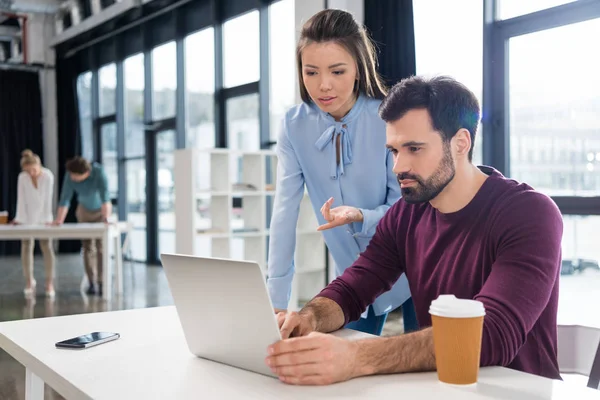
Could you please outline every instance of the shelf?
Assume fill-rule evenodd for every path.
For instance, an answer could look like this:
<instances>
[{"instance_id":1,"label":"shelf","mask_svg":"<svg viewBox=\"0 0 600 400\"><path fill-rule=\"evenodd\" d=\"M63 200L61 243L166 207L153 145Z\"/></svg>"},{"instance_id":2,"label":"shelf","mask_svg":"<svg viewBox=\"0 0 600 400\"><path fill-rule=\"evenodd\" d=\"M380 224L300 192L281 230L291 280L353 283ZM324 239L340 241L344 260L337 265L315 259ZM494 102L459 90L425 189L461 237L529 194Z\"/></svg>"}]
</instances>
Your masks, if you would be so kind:
<instances>
[{"instance_id":1,"label":"shelf","mask_svg":"<svg viewBox=\"0 0 600 400\"><path fill-rule=\"evenodd\" d=\"M266 192L256 191L235 191L231 193L233 197L240 197L259 196L266 195Z\"/></svg>"},{"instance_id":2,"label":"shelf","mask_svg":"<svg viewBox=\"0 0 600 400\"><path fill-rule=\"evenodd\" d=\"M321 231L317 231L315 227L314 229L299 229L295 232L297 232L297 235L311 235L316 234L321 235L322 233Z\"/></svg>"},{"instance_id":3,"label":"shelf","mask_svg":"<svg viewBox=\"0 0 600 400\"><path fill-rule=\"evenodd\" d=\"M205 232L201 231L197 231L197 236L215 238L226 238L230 236L230 234L226 232L213 232L207 231Z\"/></svg>"},{"instance_id":4,"label":"shelf","mask_svg":"<svg viewBox=\"0 0 600 400\"><path fill-rule=\"evenodd\" d=\"M231 193L230 192L222 191L211 191L205 190L207 191L199 191L195 194L197 198L216 197L225 197L230 195Z\"/></svg>"},{"instance_id":5,"label":"shelf","mask_svg":"<svg viewBox=\"0 0 600 400\"><path fill-rule=\"evenodd\" d=\"M232 237L246 238L259 237L267 236L267 233L264 231L262 231L240 232L232 231L231 234Z\"/></svg>"},{"instance_id":6,"label":"shelf","mask_svg":"<svg viewBox=\"0 0 600 400\"><path fill-rule=\"evenodd\" d=\"M246 191L233 191L229 192L223 191L211 191L205 190L207 191L200 191L196 193L196 198L219 197L224 197L228 196L237 197L263 196L274 196L276 191L254 191L250 190Z\"/></svg>"},{"instance_id":7,"label":"shelf","mask_svg":"<svg viewBox=\"0 0 600 400\"><path fill-rule=\"evenodd\" d=\"M176 253L207 257L215 257L258 262L265 277L267 270L268 244L270 233L268 222L276 193L277 155L271 150L247 151L233 151L229 149L177 149L174 153ZM310 298L324 287L325 259L325 247L322 233L316 230L318 222L305 189L301 202L296 232L296 250L294 256L296 266L307 266L297 268L289 307L295 308L299 298Z\"/></svg>"}]
</instances>

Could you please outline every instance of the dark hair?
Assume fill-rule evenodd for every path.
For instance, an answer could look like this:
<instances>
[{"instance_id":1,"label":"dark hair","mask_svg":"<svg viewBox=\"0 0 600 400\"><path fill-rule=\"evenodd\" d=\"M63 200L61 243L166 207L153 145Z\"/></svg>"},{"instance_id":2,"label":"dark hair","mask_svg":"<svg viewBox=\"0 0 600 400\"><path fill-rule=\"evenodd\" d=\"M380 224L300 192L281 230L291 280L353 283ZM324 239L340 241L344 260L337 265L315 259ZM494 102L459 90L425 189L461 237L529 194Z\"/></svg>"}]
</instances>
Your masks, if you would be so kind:
<instances>
[{"instance_id":1,"label":"dark hair","mask_svg":"<svg viewBox=\"0 0 600 400\"><path fill-rule=\"evenodd\" d=\"M90 162L86 159L80 156L76 156L66 162L66 168L68 172L81 175L86 173L90 171L91 167Z\"/></svg>"},{"instance_id":2,"label":"dark hair","mask_svg":"<svg viewBox=\"0 0 600 400\"><path fill-rule=\"evenodd\" d=\"M312 101L303 82L301 54L305 47L313 43L333 42L341 46L352 55L357 65L358 84L355 90L370 97L382 99L386 95L387 90L377 71L377 61L374 45L364 29L354 18L351 14L343 10L331 9L326 9L315 14L303 25L297 46L296 53L299 87L302 100L307 104Z\"/></svg>"},{"instance_id":3,"label":"dark hair","mask_svg":"<svg viewBox=\"0 0 600 400\"><path fill-rule=\"evenodd\" d=\"M448 76L439 76L428 79L422 77L415 76L405 79L394 85L387 96L379 106L379 115L387 123L400 119L409 111L415 109L426 109L430 116L433 128L441 134L444 142L448 142L454 137L458 130L463 128L469 131L471 139L471 147L468 154L469 161L471 161L480 115L480 107L476 96L463 84Z\"/></svg>"}]
</instances>

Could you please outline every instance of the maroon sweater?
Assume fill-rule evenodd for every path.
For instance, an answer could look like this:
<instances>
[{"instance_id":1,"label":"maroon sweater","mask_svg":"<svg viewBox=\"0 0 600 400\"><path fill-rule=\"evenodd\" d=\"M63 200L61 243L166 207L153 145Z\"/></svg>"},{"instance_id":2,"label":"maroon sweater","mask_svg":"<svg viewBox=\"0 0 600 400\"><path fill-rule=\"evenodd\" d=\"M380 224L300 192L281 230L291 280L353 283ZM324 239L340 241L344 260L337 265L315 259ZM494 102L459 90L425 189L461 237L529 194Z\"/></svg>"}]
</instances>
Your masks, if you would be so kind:
<instances>
[{"instance_id":1,"label":"maroon sweater","mask_svg":"<svg viewBox=\"0 0 600 400\"><path fill-rule=\"evenodd\" d=\"M357 320L368 305L379 295L389 289L402 273L406 272L414 301L419 324L422 328L432 325L428 310L431 302L441 294L453 294L460 298L475 299L483 302L486 312L484 320L481 359L481 366L503 366L551 378L560 378L557 359L557 327L558 283L561 260L562 217L556 205L551 199L528 186L506 178L492 168L480 167L489 176L471 202L459 212L443 214L427 203L411 205L401 200L391 207L379 223L376 233L369 245L353 265L319 294L339 304L345 315L346 322Z\"/></svg>"}]
</instances>

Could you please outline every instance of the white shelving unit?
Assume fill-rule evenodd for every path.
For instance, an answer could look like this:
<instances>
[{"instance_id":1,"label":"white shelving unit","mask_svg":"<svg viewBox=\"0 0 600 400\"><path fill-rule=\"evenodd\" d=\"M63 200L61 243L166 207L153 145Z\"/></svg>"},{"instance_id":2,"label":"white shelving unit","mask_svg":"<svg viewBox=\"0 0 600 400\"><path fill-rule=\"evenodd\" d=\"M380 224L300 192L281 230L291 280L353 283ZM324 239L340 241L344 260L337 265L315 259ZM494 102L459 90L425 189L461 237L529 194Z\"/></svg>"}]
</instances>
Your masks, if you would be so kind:
<instances>
[{"instance_id":1,"label":"white shelving unit","mask_svg":"<svg viewBox=\"0 0 600 400\"><path fill-rule=\"evenodd\" d=\"M266 276L269 233L268 225L275 194L277 159L274 151L243 152L226 149L181 149L174 152L176 253L256 261ZM290 304L290 308L296 308L319 292L323 288L325 279L325 248L321 233L316 231L317 223L309 198L305 195L301 203L298 223L295 260L296 270Z\"/></svg>"}]
</instances>

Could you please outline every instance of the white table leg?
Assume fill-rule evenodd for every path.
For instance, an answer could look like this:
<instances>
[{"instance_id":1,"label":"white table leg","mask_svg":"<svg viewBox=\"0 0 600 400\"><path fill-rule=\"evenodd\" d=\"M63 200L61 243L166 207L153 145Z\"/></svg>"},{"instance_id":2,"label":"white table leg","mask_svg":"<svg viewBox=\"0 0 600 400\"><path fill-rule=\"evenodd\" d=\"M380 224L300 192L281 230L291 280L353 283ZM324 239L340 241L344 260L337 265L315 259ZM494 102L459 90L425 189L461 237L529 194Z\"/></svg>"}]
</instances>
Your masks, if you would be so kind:
<instances>
[{"instance_id":1,"label":"white table leg","mask_svg":"<svg viewBox=\"0 0 600 400\"><path fill-rule=\"evenodd\" d=\"M123 258L121 244L121 233L119 229L115 229L114 234L114 249L115 269L117 292L119 295L123 293Z\"/></svg>"},{"instance_id":2,"label":"white table leg","mask_svg":"<svg viewBox=\"0 0 600 400\"><path fill-rule=\"evenodd\" d=\"M112 271L111 255L109 251L110 247L110 238L109 231L111 228L110 226L106 226L104 231L102 244L103 248L103 299L107 301L111 301L112 297L112 289L113 285L112 278L113 278Z\"/></svg>"},{"instance_id":3,"label":"white table leg","mask_svg":"<svg viewBox=\"0 0 600 400\"><path fill-rule=\"evenodd\" d=\"M26 368L26 381L25 400L44 400L44 382L28 368Z\"/></svg>"}]
</instances>

